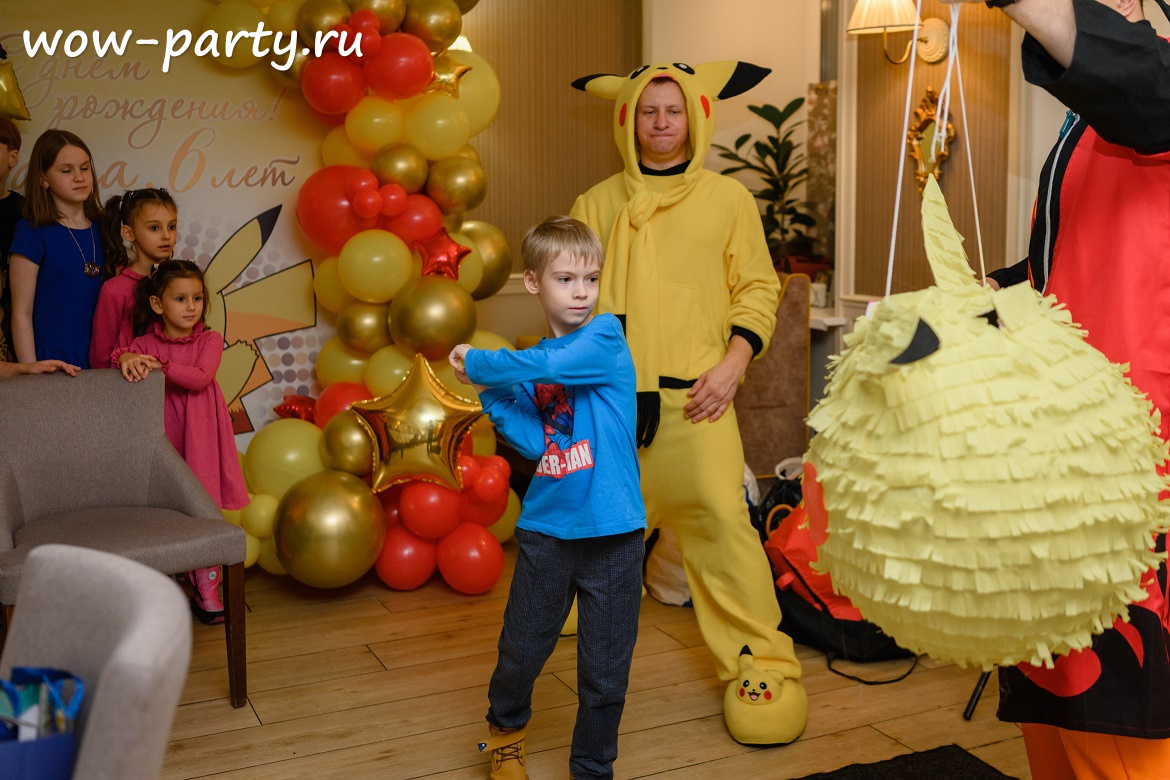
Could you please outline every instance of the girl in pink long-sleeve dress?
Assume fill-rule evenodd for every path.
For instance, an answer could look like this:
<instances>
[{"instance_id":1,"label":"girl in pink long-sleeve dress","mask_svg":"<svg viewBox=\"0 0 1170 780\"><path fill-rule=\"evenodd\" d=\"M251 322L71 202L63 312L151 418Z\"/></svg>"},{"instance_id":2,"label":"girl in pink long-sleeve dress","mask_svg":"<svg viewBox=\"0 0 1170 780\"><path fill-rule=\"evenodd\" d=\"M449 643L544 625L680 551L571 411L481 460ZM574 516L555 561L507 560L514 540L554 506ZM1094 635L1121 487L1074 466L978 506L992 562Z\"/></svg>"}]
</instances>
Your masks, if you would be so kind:
<instances>
[{"instance_id":1,"label":"girl in pink long-sleeve dress","mask_svg":"<svg viewBox=\"0 0 1170 780\"><path fill-rule=\"evenodd\" d=\"M223 337L204 325L207 295L203 274L194 262L170 259L157 265L153 273L139 282L136 291L134 326L137 336L129 346L113 351L113 361L128 381L138 382L153 370L161 370L166 377L164 422L167 436L221 509L240 509L249 503L226 403L215 377L224 350ZM204 624L223 621L223 606L218 593L219 566L187 573L199 596L191 600L194 613Z\"/></svg>"},{"instance_id":2,"label":"girl in pink long-sleeve dress","mask_svg":"<svg viewBox=\"0 0 1170 780\"><path fill-rule=\"evenodd\" d=\"M150 273L153 265L171 258L177 241L177 206L168 191L159 187L128 190L109 199L104 207L101 227L106 260L104 271L107 281L102 285L94 315L89 355L91 368L107 367L113 350L128 346L134 337L133 324L134 295L137 282Z\"/></svg>"}]
</instances>

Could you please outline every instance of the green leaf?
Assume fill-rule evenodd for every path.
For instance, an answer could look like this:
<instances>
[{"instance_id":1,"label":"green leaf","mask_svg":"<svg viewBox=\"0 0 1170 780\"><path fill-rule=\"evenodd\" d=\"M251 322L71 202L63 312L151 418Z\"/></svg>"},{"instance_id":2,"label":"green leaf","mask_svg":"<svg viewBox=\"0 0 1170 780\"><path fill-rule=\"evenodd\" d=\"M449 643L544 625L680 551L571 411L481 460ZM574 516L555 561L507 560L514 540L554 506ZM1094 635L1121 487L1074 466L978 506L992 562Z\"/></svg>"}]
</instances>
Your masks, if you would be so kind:
<instances>
[{"instance_id":1,"label":"green leaf","mask_svg":"<svg viewBox=\"0 0 1170 780\"><path fill-rule=\"evenodd\" d=\"M777 128L784 122L785 118L780 110L773 105L769 104L759 106L749 106L749 110L764 119Z\"/></svg>"}]
</instances>

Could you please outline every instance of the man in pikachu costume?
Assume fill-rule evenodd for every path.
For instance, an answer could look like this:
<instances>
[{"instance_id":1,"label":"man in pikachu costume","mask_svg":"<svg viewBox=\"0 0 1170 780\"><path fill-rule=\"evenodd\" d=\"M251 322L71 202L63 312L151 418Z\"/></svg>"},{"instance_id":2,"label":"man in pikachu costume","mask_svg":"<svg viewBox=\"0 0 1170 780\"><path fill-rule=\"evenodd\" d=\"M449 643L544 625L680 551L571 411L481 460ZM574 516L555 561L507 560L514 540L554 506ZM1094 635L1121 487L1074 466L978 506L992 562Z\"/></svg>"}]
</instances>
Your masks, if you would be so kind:
<instances>
[{"instance_id":1,"label":"man in pikachu costume","mask_svg":"<svg viewBox=\"0 0 1170 780\"><path fill-rule=\"evenodd\" d=\"M752 746L790 743L802 733L807 720L807 699L791 639L777 629L781 619L768 562L749 519L742 486L744 458L732 401L749 362L765 350L773 332L780 287L769 256L756 203L742 183L701 167L714 130L713 103L749 90L771 71L744 62L719 62L693 67L677 62L639 67L627 76L602 75L579 78L574 87L615 102L613 131L626 168L578 197L571 214L593 227L607 248L598 309L622 318L637 371L638 439L643 493L650 525L668 526L677 537L700 631L717 660L719 677L729 683L724 702L725 719L732 738Z\"/></svg>"}]
</instances>

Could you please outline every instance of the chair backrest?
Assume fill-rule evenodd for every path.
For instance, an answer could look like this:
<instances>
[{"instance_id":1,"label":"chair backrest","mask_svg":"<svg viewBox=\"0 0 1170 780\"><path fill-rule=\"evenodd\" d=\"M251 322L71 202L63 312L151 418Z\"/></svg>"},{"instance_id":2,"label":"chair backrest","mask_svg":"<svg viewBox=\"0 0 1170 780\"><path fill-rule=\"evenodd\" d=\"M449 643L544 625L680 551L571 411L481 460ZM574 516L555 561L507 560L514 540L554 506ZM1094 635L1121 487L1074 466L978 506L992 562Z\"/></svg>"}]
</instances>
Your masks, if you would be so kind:
<instances>
[{"instance_id":1,"label":"chair backrest","mask_svg":"<svg viewBox=\"0 0 1170 780\"><path fill-rule=\"evenodd\" d=\"M83 370L75 378L59 373L15 377L0 382L0 450L11 471L9 478L19 490L26 523L46 515L105 506L144 506L147 501L151 463L159 446L169 446L163 423L164 377L156 371L139 383L128 383L117 370Z\"/></svg>"},{"instance_id":2,"label":"chair backrest","mask_svg":"<svg viewBox=\"0 0 1170 780\"><path fill-rule=\"evenodd\" d=\"M768 474L781 460L802 455L807 448L808 430L805 422L808 412L810 377L810 338L809 334L810 280L805 274L790 274L784 276L775 329L767 352L748 367L744 383L737 392L734 402L744 450L745 461L755 474Z\"/></svg>"},{"instance_id":3,"label":"chair backrest","mask_svg":"<svg viewBox=\"0 0 1170 780\"><path fill-rule=\"evenodd\" d=\"M84 680L86 691L77 725L79 746L75 777L97 780L159 777L173 718L187 674L191 651L191 617L178 584L148 567L109 553L62 545L43 545L30 552L25 566L9 635L0 660L0 678L9 679L13 666L43 666L67 670Z\"/></svg>"}]
</instances>

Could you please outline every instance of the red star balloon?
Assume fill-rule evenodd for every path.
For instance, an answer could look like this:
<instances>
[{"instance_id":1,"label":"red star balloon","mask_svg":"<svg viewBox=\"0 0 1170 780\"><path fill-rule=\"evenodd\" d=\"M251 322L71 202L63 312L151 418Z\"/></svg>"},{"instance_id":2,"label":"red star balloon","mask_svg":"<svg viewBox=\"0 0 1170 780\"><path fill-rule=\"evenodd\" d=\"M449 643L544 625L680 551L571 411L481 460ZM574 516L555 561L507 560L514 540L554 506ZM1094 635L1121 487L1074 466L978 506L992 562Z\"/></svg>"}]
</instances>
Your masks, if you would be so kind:
<instances>
[{"instance_id":1,"label":"red star balloon","mask_svg":"<svg viewBox=\"0 0 1170 780\"><path fill-rule=\"evenodd\" d=\"M430 238L415 242L414 247L422 254L422 276L445 276L453 280L458 280L459 266L462 260L473 250L455 242L444 228Z\"/></svg>"}]
</instances>

